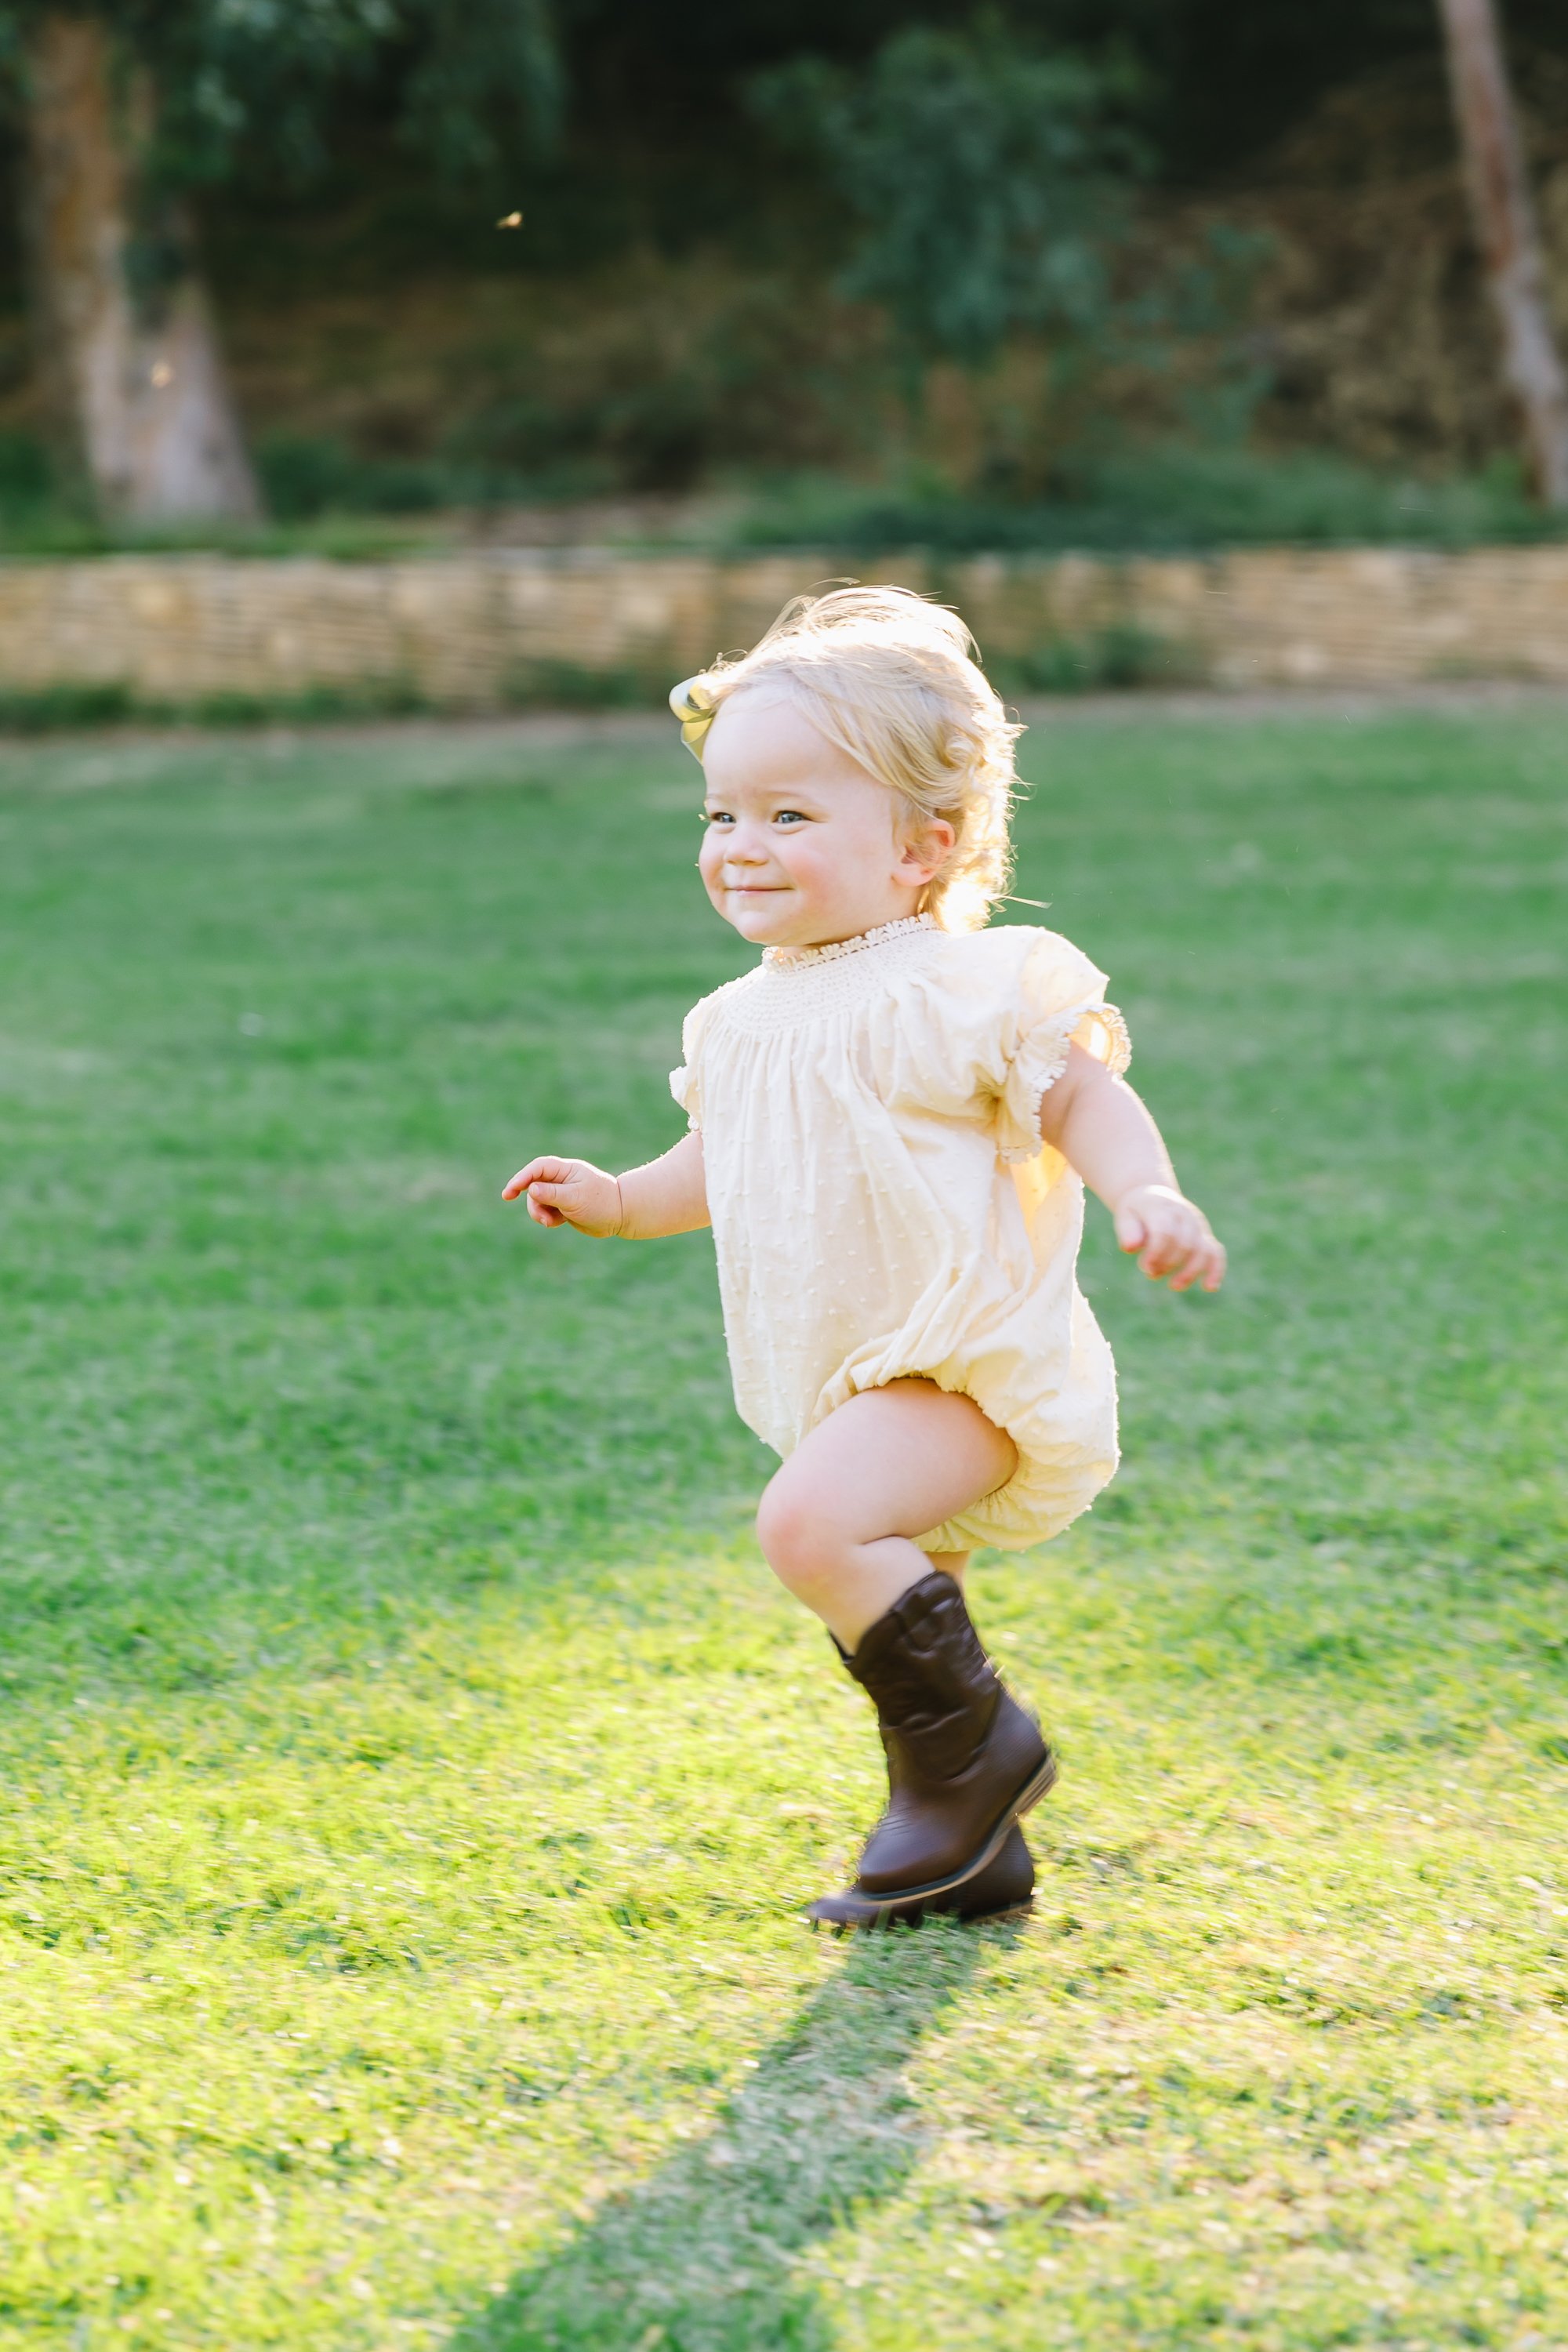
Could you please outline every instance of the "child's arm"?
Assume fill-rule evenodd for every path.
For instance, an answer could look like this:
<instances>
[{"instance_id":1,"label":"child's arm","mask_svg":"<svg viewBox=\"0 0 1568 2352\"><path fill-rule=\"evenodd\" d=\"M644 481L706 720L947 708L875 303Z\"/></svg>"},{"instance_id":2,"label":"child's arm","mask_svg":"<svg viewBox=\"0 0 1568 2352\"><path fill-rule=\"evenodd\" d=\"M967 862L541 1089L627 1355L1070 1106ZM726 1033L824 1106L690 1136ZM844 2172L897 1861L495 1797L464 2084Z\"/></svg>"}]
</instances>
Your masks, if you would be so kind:
<instances>
[{"instance_id":1,"label":"child's arm","mask_svg":"<svg viewBox=\"0 0 1568 2352\"><path fill-rule=\"evenodd\" d=\"M1079 1045L1070 1045L1067 1067L1043 1097L1040 1122L1042 1139L1060 1152L1110 1210L1121 1248L1138 1255L1142 1269L1153 1280L1169 1276L1172 1289L1183 1292L1199 1281L1206 1291L1217 1290L1226 1271L1226 1253L1199 1209L1181 1193L1165 1146L1152 1118L1132 1089Z\"/></svg>"},{"instance_id":2,"label":"child's arm","mask_svg":"<svg viewBox=\"0 0 1568 2352\"><path fill-rule=\"evenodd\" d=\"M530 1217L545 1227L564 1223L595 1237L657 1238L709 1225L701 1138L692 1131L659 1159L616 1177L583 1160L544 1156L532 1160L510 1180L501 1195L508 1202L526 1193Z\"/></svg>"}]
</instances>

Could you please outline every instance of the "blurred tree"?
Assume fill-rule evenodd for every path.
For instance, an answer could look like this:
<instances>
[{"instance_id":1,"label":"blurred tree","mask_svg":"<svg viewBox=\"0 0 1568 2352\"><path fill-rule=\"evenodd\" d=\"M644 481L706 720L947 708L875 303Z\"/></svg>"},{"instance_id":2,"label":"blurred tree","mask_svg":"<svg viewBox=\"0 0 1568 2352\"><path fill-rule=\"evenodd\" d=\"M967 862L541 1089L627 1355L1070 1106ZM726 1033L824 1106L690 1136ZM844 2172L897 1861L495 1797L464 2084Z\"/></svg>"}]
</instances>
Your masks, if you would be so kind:
<instances>
[{"instance_id":1,"label":"blurred tree","mask_svg":"<svg viewBox=\"0 0 1568 2352\"><path fill-rule=\"evenodd\" d=\"M762 74L752 82L753 104L784 138L813 152L861 226L839 284L847 295L884 304L913 358L948 357L973 367L992 357L1013 330L1055 327L1074 337L1092 336L1104 324L1110 294L1105 248L1125 216L1128 188L1143 158L1123 119L1132 80L1128 68L1037 50L992 14L967 32L917 26L893 35L858 72L807 58Z\"/></svg>"},{"instance_id":2,"label":"blurred tree","mask_svg":"<svg viewBox=\"0 0 1568 2352\"><path fill-rule=\"evenodd\" d=\"M99 0L96 5L0 0L0 47L25 116L25 212L40 363L53 423L104 512L121 519L252 518L259 505L201 275L192 211L195 191L229 173L242 152L265 151L280 171L298 175L318 158L330 94L347 79L381 70L395 81L401 131L445 173L498 178L507 153L548 141L559 109L560 78L549 0Z\"/></svg>"},{"instance_id":3,"label":"blurred tree","mask_svg":"<svg viewBox=\"0 0 1568 2352\"><path fill-rule=\"evenodd\" d=\"M1531 475L1544 502L1568 511L1568 383L1552 329L1544 262L1493 0L1438 0L1478 241L1501 333L1505 379L1521 412Z\"/></svg>"}]
</instances>

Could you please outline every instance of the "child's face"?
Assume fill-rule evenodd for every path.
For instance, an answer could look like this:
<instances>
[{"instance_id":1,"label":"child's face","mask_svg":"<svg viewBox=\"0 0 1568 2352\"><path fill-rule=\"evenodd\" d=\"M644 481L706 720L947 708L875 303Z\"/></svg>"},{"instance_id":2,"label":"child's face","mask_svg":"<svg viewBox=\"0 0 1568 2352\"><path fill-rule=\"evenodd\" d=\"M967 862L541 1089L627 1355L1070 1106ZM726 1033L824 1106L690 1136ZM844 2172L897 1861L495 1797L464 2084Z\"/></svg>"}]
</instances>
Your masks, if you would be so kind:
<instances>
[{"instance_id":1,"label":"child's face","mask_svg":"<svg viewBox=\"0 0 1568 2352\"><path fill-rule=\"evenodd\" d=\"M720 706L703 746L707 824L699 867L714 907L745 939L764 945L811 946L844 940L916 912L920 895L954 844L953 827L937 818L911 835L903 804L890 790L818 731L787 689L763 684L740 689Z\"/></svg>"}]
</instances>

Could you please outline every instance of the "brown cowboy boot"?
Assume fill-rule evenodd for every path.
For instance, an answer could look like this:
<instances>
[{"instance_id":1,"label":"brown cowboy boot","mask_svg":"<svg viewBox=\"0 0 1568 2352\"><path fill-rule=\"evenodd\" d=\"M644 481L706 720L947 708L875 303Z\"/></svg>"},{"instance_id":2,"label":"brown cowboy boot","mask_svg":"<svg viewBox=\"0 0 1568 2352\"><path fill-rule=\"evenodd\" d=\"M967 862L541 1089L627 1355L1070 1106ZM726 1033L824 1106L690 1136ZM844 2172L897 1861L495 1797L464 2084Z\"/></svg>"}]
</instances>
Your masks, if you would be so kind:
<instances>
[{"instance_id":1,"label":"brown cowboy boot","mask_svg":"<svg viewBox=\"0 0 1568 2352\"><path fill-rule=\"evenodd\" d=\"M852 1929L917 1926L927 1917L947 1915L969 1921L1019 1916L1031 1907L1035 1883L1035 1863L1016 1822L993 1863L943 1895L880 1902L854 1889L817 1899L807 1914L813 1927L829 1927L837 1936Z\"/></svg>"},{"instance_id":2,"label":"brown cowboy boot","mask_svg":"<svg viewBox=\"0 0 1568 2352\"><path fill-rule=\"evenodd\" d=\"M942 1571L931 1571L917 1581L866 1634L846 1667L874 1699L889 1767L890 1802L864 1848L856 1885L845 1895L825 1898L807 1915L822 1924L872 1927L944 1909L975 1916L969 1902L989 1891L971 1885L1009 1850L1002 1884L1017 1886L1033 1868L1020 1837L1017 1854L1009 1846L1017 1821L1055 1782L1057 1764L1036 1723L1005 1690L980 1645L957 1582Z\"/></svg>"}]
</instances>

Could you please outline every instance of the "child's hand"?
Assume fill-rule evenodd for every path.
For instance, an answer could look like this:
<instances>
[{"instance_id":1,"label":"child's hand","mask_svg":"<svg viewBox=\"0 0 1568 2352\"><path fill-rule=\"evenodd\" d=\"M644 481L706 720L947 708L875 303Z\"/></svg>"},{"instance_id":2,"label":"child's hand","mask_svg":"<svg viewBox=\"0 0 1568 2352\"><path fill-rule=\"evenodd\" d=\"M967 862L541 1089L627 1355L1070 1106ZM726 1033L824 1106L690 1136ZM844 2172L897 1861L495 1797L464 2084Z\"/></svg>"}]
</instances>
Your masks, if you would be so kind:
<instances>
[{"instance_id":1,"label":"child's hand","mask_svg":"<svg viewBox=\"0 0 1568 2352\"><path fill-rule=\"evenodd\" d=\"M1148 1182L1129 1192L1116 1206L1113 1226L1121 1250L1138 1254L1141 1269L1154 1281L1169 1277L1172 1290L1182 1293L1199 1281L1205 1291L1216 1291L1224 1279L1227 1254L1213 1234L1202 1212L1173 1187Z\"/></svg>"},{"instance_id":2,"label":"child's hand","mask_svg":"<svg viewBox=\"0 0 1568 2352\"><path fill-rule=\"evenodd\" d=\"M618 1180L585 1161L547 1156L535 1159L515 1174L503 1190L502 1200L510 1201L526 1194L529 1217L542 1226L551 1227L564 1223L587 1235L604 1238L620 1234L625 1220Z\"/></svg>"}]
</instances>

